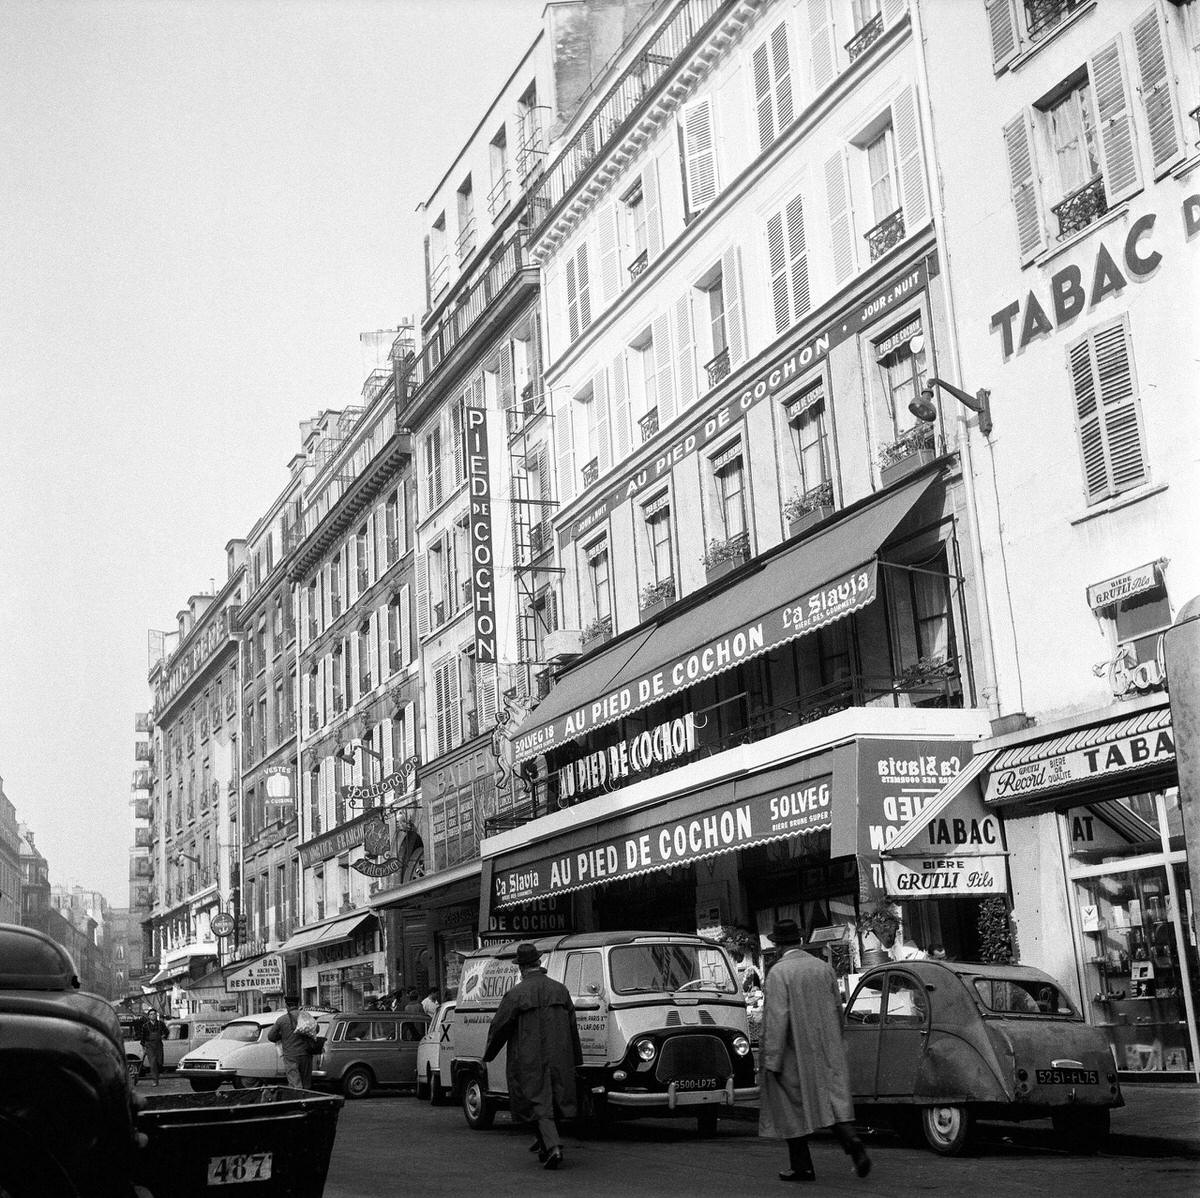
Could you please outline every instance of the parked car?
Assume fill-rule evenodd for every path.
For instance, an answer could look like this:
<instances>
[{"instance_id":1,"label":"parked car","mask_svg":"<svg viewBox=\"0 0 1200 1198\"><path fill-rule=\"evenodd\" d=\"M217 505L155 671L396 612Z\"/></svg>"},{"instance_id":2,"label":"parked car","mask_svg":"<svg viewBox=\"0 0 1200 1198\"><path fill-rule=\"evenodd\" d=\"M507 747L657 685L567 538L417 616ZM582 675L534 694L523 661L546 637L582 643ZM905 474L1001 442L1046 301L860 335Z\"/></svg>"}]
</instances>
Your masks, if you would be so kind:
<instances>
[{"instance_id":1,"label":"parked car","mask_svg":"<svg viewBox=\"0 0 1200 1198\"><path fill-rule=\"evenodd\" d=\"M1111 1049L1101 1030L1086 1024L1052 976L1030 967L915 960L878 966L863 974L845 1009L845 1037L854 1103L887 1116L903 1133L920 1134L933 1151L950 1156L965 1150L976 1117L1024 1120L1048 1117L1071 1148L1095 1151L1109 1131L1110 1109L1124 1105Z\"/></svg>"},{"instance_id":2,"label":"parked car","mask_svg":"<svg viewBox=\"0 0 1200 1198\"><path fill-rule=\"evenodd\" d=\"M189 1016L167 1021L163 1047L165 1068L175 1069L185 1056L219 1034L227 1020L215 1017Z\"/></svg>"},{"instance_id":3,"label":"parked car","mask_svg":"<svg viewBox=\"0 0 1200 1198\"><path fill-rule=\"evenodd\" d=\"M192 1089L199 1092L216 1090L222 1083L228 1081L236 1088L245 1088L285 1079L286 1072L277 1044L266 1039L268 1033L283 1011L273 1011L237 1017L225 1024L216 1035L185 1056L177 1068L177 1076L188 1079ZM327 1013L315 1013L319 1026L326 1027L331 1016Z\"/></svg>"},{"instance_id":4,"label":"parked car","mask_svg":"<svg viewBox=\"0 0 1200 1198\"><path fill-rule=\"evenodd\" d=\"M434 1106L447 1100L453 1089L451 1065L453 1056L452 1027L456 1002L448 1001L440 1004L417 1048L417 1098L422 1099L428 1098Z\"/></svg>"},{"instance_id":5,"label":"parked car","mask_svg":"<svg viewBox=\"0 0 1200 1198\"><path fill-rule=\"evenodd\" d=\"M430 1020L426 1014L379 1011L334 1014L327 1028L325 1050L314 1060L313 1083L339 1087L347 1098L365 1098L378 1086L417 1086L417 1047L427 1029Z\"/></svg>"}]
</instances>

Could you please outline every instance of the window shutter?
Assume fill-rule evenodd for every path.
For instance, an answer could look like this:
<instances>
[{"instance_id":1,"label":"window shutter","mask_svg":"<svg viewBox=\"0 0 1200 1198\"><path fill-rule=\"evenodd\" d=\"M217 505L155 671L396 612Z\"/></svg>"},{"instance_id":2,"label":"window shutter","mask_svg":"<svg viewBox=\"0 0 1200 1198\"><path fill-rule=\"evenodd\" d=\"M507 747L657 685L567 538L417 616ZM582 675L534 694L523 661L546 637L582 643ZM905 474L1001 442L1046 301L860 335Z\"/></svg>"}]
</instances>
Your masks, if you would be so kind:
<instances>
[{"instance_id":1,"label":"window shutter","mask_svg":"<svg viewBox=\"0 0 1200 1198\"><path fill-rule=\"evenodd\" d=\"M590 290L589 278L588 247L586 241L579 245L576 251L576 274L578 294L578 315L581 331L585 330L591 323Z\"/></svg>"},{"instance_id":2,"label":"window shutter","mask_svg":"<svg viewBox=\"0 0 1200 1198\"><path fill-rule=\"evenodd\" d=\"M612 462L611 454L610 423L606 372L602 368L592 376L592 403L596 405L595 425L597 444L594 448L599 470L601 475L611 468Z\"/></svg>"},{"instance_id":3,"label":"window shutter","mask_svg":"<svg viewBox=\"0 0 1200 1198\"><path fill-rule=\"evenodd\" d=\"M462 724L461 693L458 657L453 657L446 664L445 673L448 727L449 727L448 748L458 745L462 737Z\"/></svg>"},{"instance_id":4,"label":"window shutter","mask_svg":"<svg viewBox=\"0 0 1200 1198\"><path fill-rule=\"evenodd\" d=\"M833 21L830 0L807 0L809 27L811 71L815 93L820 94L833 80L837 72Z\"/></svg>"},{"instance_id":5,"label":"window shutter","mask_svg":"<svg viewBox=\"0 0 1200 1198\"><path fill-rule=\"evenodd\" d=\"M682 411L694 404L697 397L697 376L690 289L676 301L673 311L674 323L674 344L677 367L676 371L678 407Z\"/></svg>"},{"instance_id":6,"label":"window shutter","mask_svg":"<svg viewBox=\"0 0 1200 1198\"><path fill-rule=\"evenodd\" d=\"M598 245L600 264L600 281L601 303L606 307L618 297L621 288L618 227L617 222L617 212L615 203L608 203L598 212Z\"/></svg>"},{"instance_id":7,"label":"window shutter","mask_svg":"<svg viewBox=\"0 0 1200 1198\"><path fill-rule=\"evenodd\" d=\"M414 705L411 701L403 704L402 715L403 751L405 760L409 760L416 755ZM410 779L415 780L415 775L410 775Z\"/></svg>"},{"instance_id":8,"label":"window shutter","mask_svg":"<svg viewBox=\"0 0 1200 1198\"><path fill-rule=\"evenodd\" d=\"M893 105L893 122L898 161L898 171L901 189L905 235L910 237L929 221L929 209L926 199L924 165L921 144L920 127L914 89L908 86L897 98Z\"/></svg>"},{"instance_id":9,"label":"window shutter","mask_svg":"<svg viewBox=\"0 0 1200 1198\"><path fill-rule=\"evenodd\" d=\"M731 367L745 359L747 353L741 289L740 254L737 246L731 246L722 254L722 284L725 313L726 336L729 348Z\"/></svg>"},{"instance_id":10,"label":"window shutter","mask_svg":"<svg viewBox=\"0 0 1200 1198\"><path fill-rule=\"evenodd\" d=\"M578 338L580 331L577 290L575 257L571 255L566 262L566 280L569 339L572 343Z\"/></svg>"},{"instance_id":11,"label":"window shutter","mask_svg":"<svg viewBox=\"0 0 1200 1198\"><path fill-rule=\"evenodd\" d=\"M399 617L398 621L399 631L399 659L402 665L407 667L413 659L411 630L410 589L409 584L403 584L399 591Z\"/></svg>"},{"instance_id":12,"label":"window shutter","mask_svg":"<svg viewBox=\"0 0 1200 1198\"><path fill-rule=\"evenodd\" d=\"M684 142L684 172L688 213L695 214L701 212L710 204L717 194L717 170L711 97L706 97L684 107L681 118Z\"/></svg>"},{"instance_id":13,"label":"window shutter","mask_svg":"<svg viewBox=\"0 0 1200 1198\"><path fill-rule=\"evenodd\" d=\"M1011 197L1015 213L1021 262L1026 264L1046 247L1045 225L1033 151L1033 140L1028 111L1024 111L1006 125L1003 130L1010 178Z\"/></svg>"},{"instance_id":14,"label":"window shutter","mask_svg":"<svg viewBox=\"0 0 1200 1198\"><path fill-rule=\"evenodd\" d=\"M768 257L771 277L776 336L780 334L790 325L790 313L787 270L787 260L783 224L783 213L778 213L768 218L767 229Z\"/></svg>"},{"instance_id":15,"label":"window shutter","mask_svg":"<svg viewBox=\"0 0 1200 1198\"><path fill-rule=\"evenodd\" d=\"M423 638L429 633L428 574L428 558L427 551L420 551L416 555L417 613L418 637Z\"/></svg>"},{"instance_id":16,"label":"window shutter","mask_svg":"<svg viewBox=\"0 0 1200 1198\"><path fill-rule=\"evenodd\" d=\"M788 272L791 282L792 310L793 323L810 310L811 303L807 254L802 197L798 195L788 203L786 210L787 237L789 246L788 261Z\"/></svg>"},{"instance_id":17,"label":"window shutter","mask_svg":"<svg viewBox=\"0 0 1200 1198\"><path fill-rule=\"evenodd\" d=\"M629 455L632 442L625 356L623 351L617 354L613 361L611 369L611 397L612 405L614 454L618 462L623 462Z\"/></svg>"},{"instance_id":18,"label":"window shutter","mask_svg":"<svg viewBox=\"0 0 1200 1198\"><path fill-rule=\"evenodd\" d=\"M650 159L642 173L642 182L643 200L646 210L646 222L648 258L652 261L662 253L663 245L663 235L657 164L657 159Z\"/></svg>"},{"instance_id":19,"label":"window shutter","mask_svg":"<svg viewBox=\"0 0 1200 1198\"><path fill-rule=\"evenodd\" d=\"M507 409L512 407L515 401L515 392L513 354L513 349L511 341L506 339L502 345L499 363L499 404L502 409Z\"/></svg>"},{"instance_id":20,"label":"window shutter","mask_svg":"<svg viewBox=\"0 0 1200 1198\"><path fill-rule=\"evenodd\" d=\"M480 732L489 731L495 723L497 707L497 667L495 662L482 662L475 666L475 688L477 708L477 719Z\"/></svg>"},{"instance_id":21,"label":"window shutter","mask_svg":"<svg viewBox=\"0 0 1200 1198\"><path fill-rule=\"evenodd\" d=\"M673 418L675 413L675 401L672 364L669 314L664 312L652 322L653 347L655 358L656 390L660 427L666 426Z\"/></svg>"},{"instance_id":22,"label":"window shutter","mask_svg":"<svg viewBox=\"0 0 1200 1198\"><path fill-rule=\"evenodd\" d=\"M826 161L824 169L828 219L831 242L835 282L840 285L854 273L855 261L851 212L844 154L839 150Z\"/></svg>"},{"instance_id":23,"label":"window shutter","mask_svg":"<svg viewBox=\"0 0 1200 1198\"><path fill-rule=\"evenodd\" d=\"M555 412L555 434L557 451L558 473L558 503L565 505L574 498L574 458L572 420L572 405L569 399L557 404Z\"/></svg>"},{"instance_id":24,"label":"window shutter","mask_svg":"<svg viewBox=\"0 0 1200 1198\"><path fill-rule=\"evenodd\" d=\"M1088 69L1096 107L1096 121L1100 136L1106 197L1110 207L1124 200L1139 190L1141 185L1128 92L1119 38L1114 38L1089 60Z\"/></svg>"},{"instance_id":25,"label":"window shutter","mask_svg":"<svg viewBox=\"0 0 1200 1198\"><path fill-rule=\"evenodd\" d=\"M760 151L764 150L775 140L774 109L771 88L769 58L769 48L765 42L753 51L752 62Z\"/></svg>"},{"instance_id":26,"label":"window shutter","mask_svg":"<svg viewBox=\"0 0 1200 1198\"><path fill-rule=\"evenodd\" d=\"M780 135L792 124L794 117L793 92L786 20L781 21L771 33L771 52L774 80L776 135Z\"/></svg>"},{"instance_id":27,"label":"window shutter","mask_svg":"<svg viewBox=\"0 0 1200 1198\"><path fill-rule=\"evenodd\" d=\"M993 67L997 72L1015 58L1019 49L1018 30L1013 0L987 0L986 7L990 30Z\"/></svg>"},{"instance_id":28,"label":"window shutter","mask_svg":"<svg viewBox=\"0 0 1200 1198\"><path fill-rule=\"evenodd\" d=\"M1149 132L1155 176L1161 174L1179 155L1183 148L1183 138L1175 89L1175 80L1158 10L1152 7L1134 23L1133 34L1140 80L1140 97Z\"/></svg>"},{"instance_id":29,"label":"window shutter","mask_svg":"<svg viewBox=\"0 0 1200 1198\"><path fill-rule=\"evenodd\" d=\"M907 10L907 0L883 0L882 13L885 28L889 29L895 26Z\"/></svg>"}]
</instances>

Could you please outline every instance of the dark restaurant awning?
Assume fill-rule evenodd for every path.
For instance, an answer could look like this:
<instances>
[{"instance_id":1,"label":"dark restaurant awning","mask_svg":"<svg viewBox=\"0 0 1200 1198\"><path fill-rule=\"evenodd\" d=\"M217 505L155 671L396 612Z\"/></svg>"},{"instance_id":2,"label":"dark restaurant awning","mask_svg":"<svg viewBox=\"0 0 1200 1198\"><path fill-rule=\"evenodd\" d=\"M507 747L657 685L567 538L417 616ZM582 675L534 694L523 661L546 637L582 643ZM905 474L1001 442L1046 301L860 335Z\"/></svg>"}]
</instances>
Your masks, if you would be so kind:
<instances>
[{"instance_id":1,"label":"dark restaurant awning","mask_svg":"<svg viewBox=\"0 0 1200 1198\"><path fill-rule=\"evenodd\" d=\"M516 760L523 761L575 739L847 616L871 603L877 595L878 550L939 477L926 474L892 493L859 508L806 541L779 554L703 604L626 639L565 675L514 736Z\"/></svg>"}]
</instances>

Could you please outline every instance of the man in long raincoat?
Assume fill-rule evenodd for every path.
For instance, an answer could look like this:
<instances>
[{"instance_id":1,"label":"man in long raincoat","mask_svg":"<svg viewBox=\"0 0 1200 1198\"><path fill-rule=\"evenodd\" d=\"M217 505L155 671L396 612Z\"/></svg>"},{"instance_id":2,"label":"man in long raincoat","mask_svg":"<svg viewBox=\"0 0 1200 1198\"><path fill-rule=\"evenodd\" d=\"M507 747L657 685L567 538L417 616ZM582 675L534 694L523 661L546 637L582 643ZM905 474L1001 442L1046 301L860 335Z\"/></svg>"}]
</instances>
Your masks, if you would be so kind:
<instances>
[{"instance_id":1,"label":"man in long raincoat","mask_svg":"<svg viewBox=\"0 0 1200 1198\"><path fill-rule=\"evenodd\" d=\"M533 1146L546 1169L557 1169L564 1158L556 1120L576 1115L576 1066L583 1061L573 1001L566 987L549 978L540 964L540 954L534 944L522 943L517 947L516 960L523 979L504 996L491 1023L483 1061L492 1061L504 1046L508 1046L506 1072L512 1117L535 1124L537 1139Z\"/></svg>"},{"instance_id":2,"label":"man in long raincoat","mask_svg":"<svg viewBox=\"0 0 1200 1198\"><path fill-rule=\"evenodd\" d=\"M831 1127L861 1178L869 1174L871 1163L853 1125L854 1114L843 1038L840 997L834 972L825 962L804 951L801 931L793 919L778 921L769 937L784 953L767 975L762 1039L759 1136L787 1141L790 1169L779 1174L780 1180L800 1182L816 1178L807 1139L817 1129Z\"/></svg>"}]
</instances>

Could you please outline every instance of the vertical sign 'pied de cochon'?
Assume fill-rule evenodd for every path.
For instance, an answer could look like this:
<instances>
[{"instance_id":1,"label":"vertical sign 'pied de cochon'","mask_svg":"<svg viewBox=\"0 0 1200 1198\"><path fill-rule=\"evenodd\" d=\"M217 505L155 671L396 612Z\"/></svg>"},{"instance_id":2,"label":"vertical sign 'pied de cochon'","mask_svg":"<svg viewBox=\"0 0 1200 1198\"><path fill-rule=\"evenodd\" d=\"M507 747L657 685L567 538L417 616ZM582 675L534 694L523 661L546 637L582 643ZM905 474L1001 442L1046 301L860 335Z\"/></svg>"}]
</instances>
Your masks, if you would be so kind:
<instances>
[{"instance_id":1,"label":"vertical sign 'pied de cochon'","mask_svg":"<svg viewBox=\"0 0 1200 1198\"><path fill-rule=\"evenodd\" d=\"M475 657L476 663L495 662L497 658L489 459L485 409L466 407L465 412L464 440L470 503L470 541Z\"/></svg>"}]
</instances>

